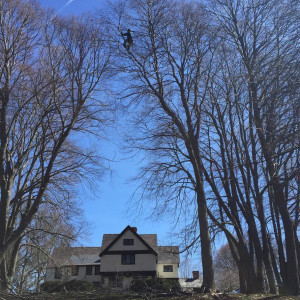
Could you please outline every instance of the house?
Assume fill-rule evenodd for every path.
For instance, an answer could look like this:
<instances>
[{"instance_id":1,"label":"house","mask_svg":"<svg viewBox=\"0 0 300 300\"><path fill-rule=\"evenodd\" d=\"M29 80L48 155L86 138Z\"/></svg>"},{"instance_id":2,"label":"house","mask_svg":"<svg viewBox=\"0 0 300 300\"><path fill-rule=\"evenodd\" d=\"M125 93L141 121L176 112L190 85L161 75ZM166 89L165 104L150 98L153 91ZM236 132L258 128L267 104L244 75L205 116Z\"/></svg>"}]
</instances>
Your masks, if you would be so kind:
<instances>
[{"instance_id":1,"label":"house","mask_svg":"<svg viewBox=\"0 0 300 300\"><path fill-rule=\"evenodd\" d=\"M61 280L86 280L95 283L101 283L102 286L119 287L125 288L129 286L132 280L143 279L165 278L178 280L179 254L178 246L157 246L157 234L137 234L137 228L128 226L119 234L103 234L102 247L84 247L58 248L54 250L52 257L47 266L46 273L46 281Z\"/></svg>"},{"instance_id":2,"label":"house","mask_svg":"<svg viewBox=\"0 0 300 300\"><path fill-rule=\"evenodd\" d=\"M48 261L46 270L45 281L62 281L79 280L88 281L94 283L100 283L101 279L100 274L100 261L99 253L102 249L99 247L70 247L66 248L55 248L52 254L52 256Z\"/></svg>"}]
</instances>

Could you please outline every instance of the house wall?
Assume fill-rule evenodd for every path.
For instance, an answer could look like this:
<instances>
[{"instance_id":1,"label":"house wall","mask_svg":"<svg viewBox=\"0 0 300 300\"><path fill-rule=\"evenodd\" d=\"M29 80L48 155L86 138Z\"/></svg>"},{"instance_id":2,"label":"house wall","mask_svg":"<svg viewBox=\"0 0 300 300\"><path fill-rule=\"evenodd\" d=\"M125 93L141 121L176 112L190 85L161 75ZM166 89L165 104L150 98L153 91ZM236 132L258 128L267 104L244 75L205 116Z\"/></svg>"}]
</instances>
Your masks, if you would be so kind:
<instances>
[{"instance_id":1,"label":"house wall","mask_svg":"<svg viewBox=\"0 0 300 300\"><path fill-rule=\"evenodd\" d=\"M123 288L129 288L132 281L133 281L133 277L124 277L123 280Z\"/></svg>"},{"instance_id":2,"label":"house wall","mask_svg":"<svg viewBox=\"0 0 300 300\"><path fill-rule=\"evenodd\" d=\"M45 281L59 281L58 279L54 279L55 269L56 268L46 268Z\"/></svg>"},{"instance_id":3,"label":"house wall","mask_svg":"<svg viewBox=\"0 0 300 300\"><path fill-rule=\"evenodd\" d=\"M86 275L86 266L80 266L79 269L79 274L75 279L73 275L72 277L71 275L72 279L82 280L92 282L100 282L101 280L101 275L95 275L95 266L93 266L92 275Z\"/></svg>"},{"instance_id":4,"label":"house wall","mask_svg":"<svg viewBox=\"0 0 300 300\"><path fill-rule=\"evenodd\" d=\"M135 254L135 264L122 265L121 262L121 254L119 254L111 255L107 254L102 257L101 264L101 272L106 272L139 271L156 271L156 256L153 254Z\"/></svg>"},{"instance_id":5,"label":"house wall","mask_svg":"<svg viewBox=\"0 0 300 300\"><path fill-rule=\"evenodd\" d=\"M162 263L158 263L157 266L157 277L160 278L178 278L178 264ZM173 272L164 272L164 265L172 265L173 267Z\"/></svg>"},{"instance_id":6,"label":"house wall","mask_svg":"<svg viewBox=\"0 0 300 300\"><path fill-rule=\"evenodd\" d=\"M112 247L109 248L109 251L121 251L140 250L149 250L131 231L127 230L112 246ZM134 245L123 245L123 239L134 239Z\"/></svg>"},{"instance_id":7,"label":"house wall","mask_svg":"<svg viewBox=\"0 0 300 300\"><path fill-rule=\"evenodd\" d=\"M72 268L68 266L61 268L62 274L62 279L55 279L55 268L47 268L46 270L45 281L61 281L80 280L92 282L100 282L101 280L101 275L95 275L95 266L93 266L93 268L92 275L86 275L86 267L85 265L83 266L79 266L79 269L78 276L72 276L71 273Z\"/></svg>"},{"instance_id":8,"label":"house wall","mask_svg":"<svg viewBox=\"0 0 300 300\"><path fill-rule=\"evenodd\" d=\"M135 279L139 278L139 275L138 277L130 276L122 276L122 288L129 288L132 281ZM102 286L107 287L109 287L109 281L107 276L105 276L103 277ZM151 276L142 276L143 280L150 279L153 277ZM116 286L113 287L117 287L117 283L116 282Z\"/></svg>"}]
</instances>

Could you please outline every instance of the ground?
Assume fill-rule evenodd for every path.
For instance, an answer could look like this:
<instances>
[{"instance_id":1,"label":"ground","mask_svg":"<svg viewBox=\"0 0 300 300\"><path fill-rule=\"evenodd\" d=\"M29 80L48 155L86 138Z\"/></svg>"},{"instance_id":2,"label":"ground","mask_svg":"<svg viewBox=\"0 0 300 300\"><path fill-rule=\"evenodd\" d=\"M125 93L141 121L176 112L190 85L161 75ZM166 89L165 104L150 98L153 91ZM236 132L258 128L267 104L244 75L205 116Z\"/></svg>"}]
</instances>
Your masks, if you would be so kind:
<instances>
[{"instance_id":1,"label":"ground","mask_svg":"<svg viewBox=\"0 0 300 300\"><path fill-rule=\"evenodd\" d=\"M273 300L300 300L300 296L277 296L265 294L257 294L253 295L237 294L232 295L224 294L201 294L179 295L174 295L158 294L160 295L139 294L131 292L106 291L101 294L100 295L98 290L97 292L56 293L47 294L43 293L35 294L30 294L19 296L7 296L0 294L0 300L48 300L52 299L57 300L82 300L86 299L91 300L127 300L131 299L140 300L144 299L175 300Z\"/></svg>"}]
</instances>

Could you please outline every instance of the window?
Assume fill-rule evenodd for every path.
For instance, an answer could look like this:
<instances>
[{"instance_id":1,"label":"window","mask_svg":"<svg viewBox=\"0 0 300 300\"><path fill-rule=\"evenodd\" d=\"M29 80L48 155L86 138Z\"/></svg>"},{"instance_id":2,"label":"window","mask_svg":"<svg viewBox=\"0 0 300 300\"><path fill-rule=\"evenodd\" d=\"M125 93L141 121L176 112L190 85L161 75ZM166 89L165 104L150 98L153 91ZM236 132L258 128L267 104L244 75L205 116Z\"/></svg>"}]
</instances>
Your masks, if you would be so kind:
<instances>
[{"instance_id":1,"label":"window","mask_svg":"<svg viewBox=\"0 0 300 300\"><path fill-rule=\"evenodd\" d=\"M134 245L134 240L132 239L123 239L123 245Z\"/></svg>"},{"instance_id":2,"label":"window","mask_svg":"<svg viewBox=\"0 0 300 300\"><path fill-rule=\"evenodd\" d=\"M56 267L55 270L54 279L62 279L62 273L60 269Z\"/></svg>"},{"instance_id":3,"label":"window","mask_svg":"<svg viewBox=\"0 0 300 300\"><path fill-rule=\"evenodd\" d=\"M100 265L96 265L95 268L95 275L100 275Z\"/></svg>"},{"instance_id":4,"label":"window","mask_svg":"<svg viewBox=\"0 0 300 300\"><path fill-rule=\"evenodd\" d=\"M111 287L115 287L116 285L116 279L115 275L112 275L108 276L108 286Z\"/></svg>"},{"instance_id":5,"label":"window","mask_svg":"<svg viewBox=\"0 0 300 300\"><path fill-rule=\"evenodd\" d=\"M74 276L78 276L79 274L79 266L75 266L77 265L73 266L72 265L71 275Z\"/></svg>"},{"instance_id":6,"label":"window","mask_svg":"<svg viewBox=\"0 0 300 300\"><path fill-rule=\"evenodd\" d=\"M135 254L122 254L121 261L122 264L125 265L131 264L135 264Z\"/></svg>"},{"instance_id":7,"label":"window","mask_svg":"<svg viewBox=\"0 0 300 300\"><path fill-rule=\"evenodd\" d=\"M163 267L163 271L166 272L173 272L173 266L171 265L164 265Z\"/></svg>"},{"instance_id":8,"label":"window","mask_svg":"<svg viewBox=\"0 0 300 300\"><path fill-rule=\"evenodd\" d=\"M118 287L122 288L123 286L123 277L121 276L117 276L117 287Z\"/></svg>"},{"instance_id":9,"label":"window","mask_svg":"<svg viewBox=\"0 0 300 300\"><path fill-rule=\"evenodd\" d=\"M93 266L86 266L86 275L92 275L92 270Z\"/></svg>"}]
</instances>

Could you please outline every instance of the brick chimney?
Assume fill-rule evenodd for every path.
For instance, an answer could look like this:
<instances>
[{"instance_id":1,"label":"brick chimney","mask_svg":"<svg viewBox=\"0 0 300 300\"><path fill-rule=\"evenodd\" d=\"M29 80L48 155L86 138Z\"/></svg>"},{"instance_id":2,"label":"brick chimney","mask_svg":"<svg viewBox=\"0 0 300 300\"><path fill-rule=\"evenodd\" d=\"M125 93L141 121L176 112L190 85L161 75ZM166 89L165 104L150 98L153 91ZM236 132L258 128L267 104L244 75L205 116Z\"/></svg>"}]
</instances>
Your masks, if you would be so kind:
<instances>
[{"instance_id":1,"label":"brick chimney","mask_svg":"<svg viewBox=\"0 0 300 300\"><path fill-rule=\"evenodd\" d=\"M192 272L193 274L193 279L199 279L199 271L194 271Z\"/></svg>"},{"instance_id":2,"label":"brick chimney","mask_svg":"<svg viewBox=\"0 0 300 300\"><path fill-rule=\"evenodd\" d=\"M131 227L136 233L137 233L137 227Z\"/></svg>"}]
</instances>

